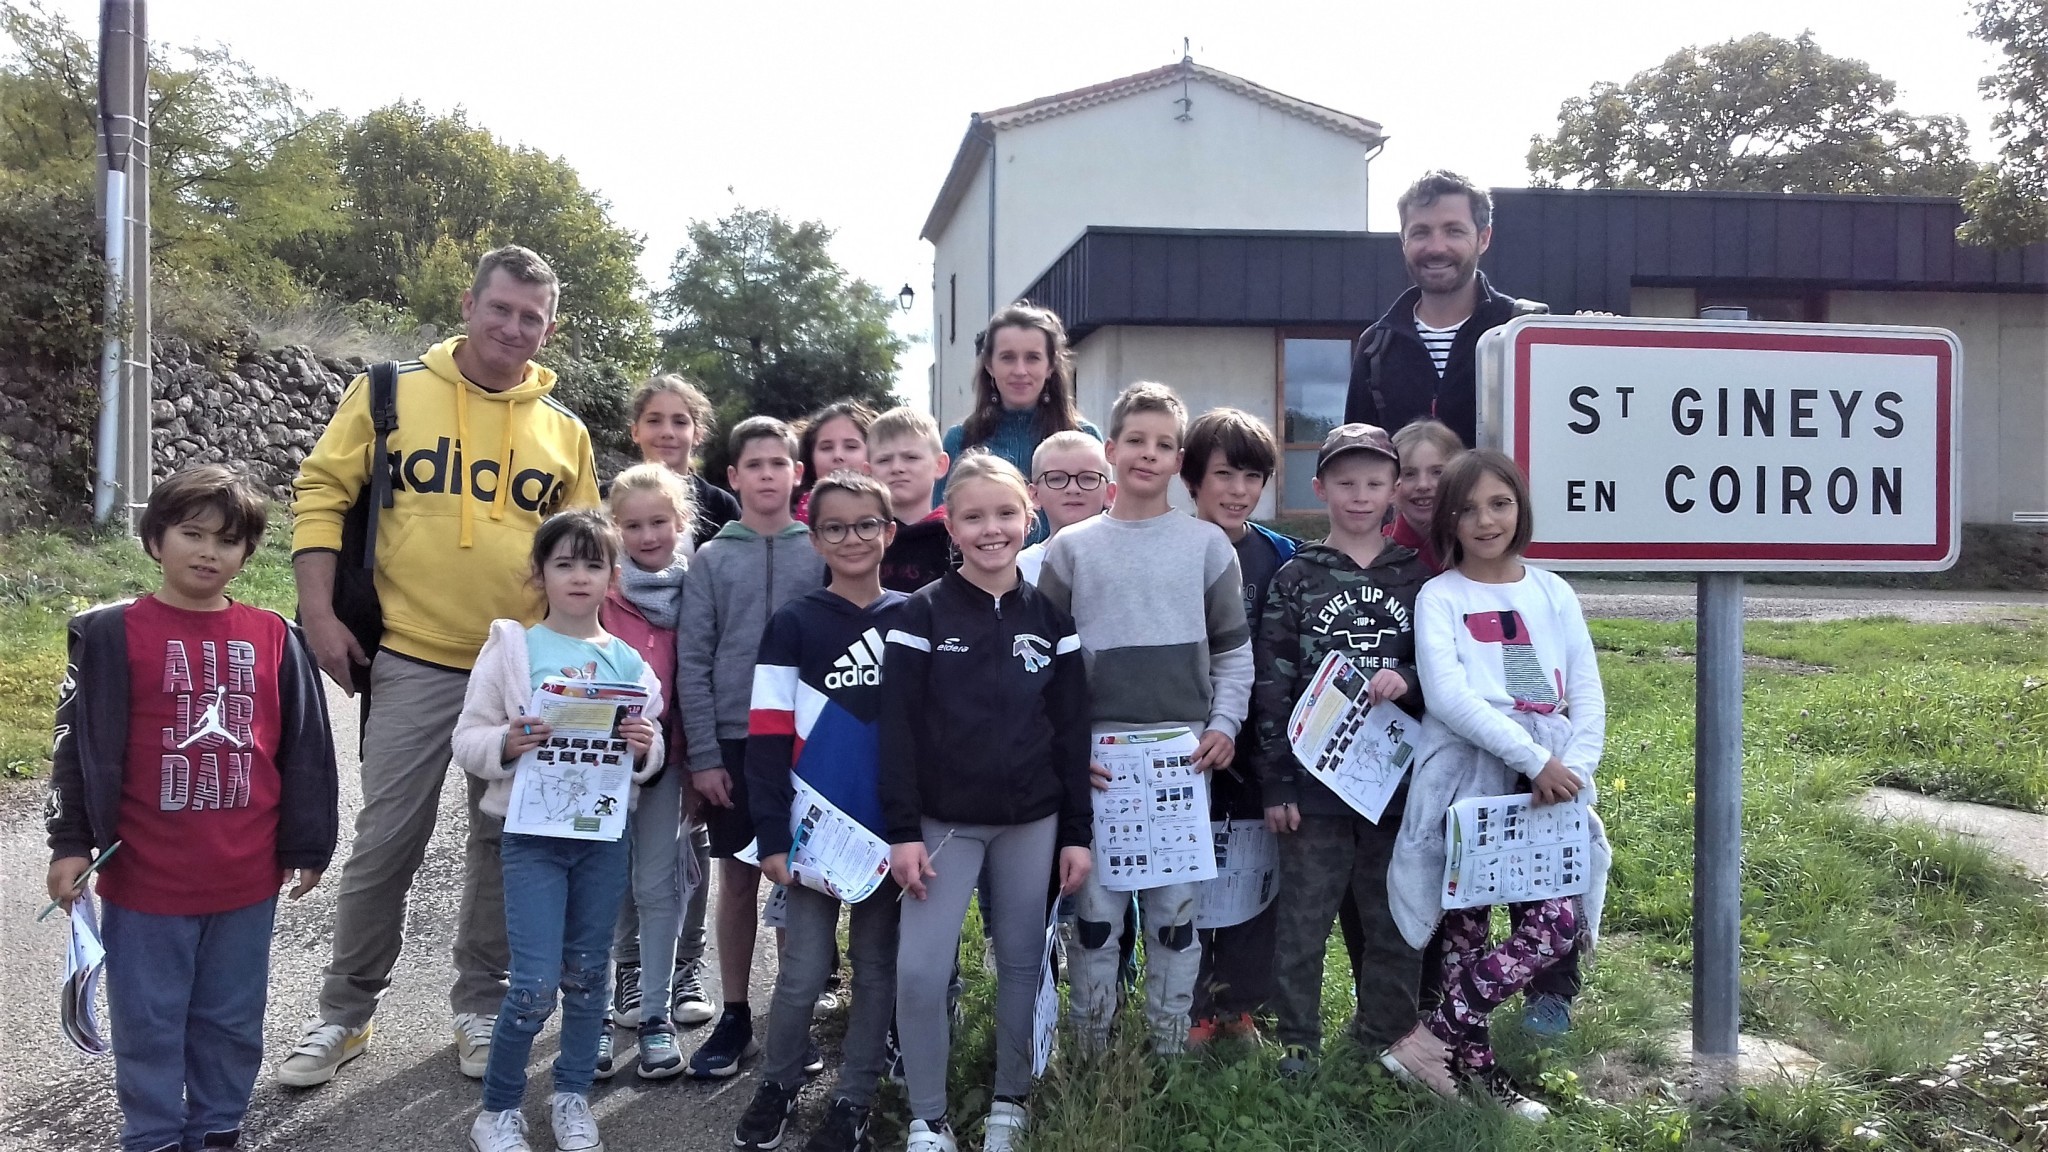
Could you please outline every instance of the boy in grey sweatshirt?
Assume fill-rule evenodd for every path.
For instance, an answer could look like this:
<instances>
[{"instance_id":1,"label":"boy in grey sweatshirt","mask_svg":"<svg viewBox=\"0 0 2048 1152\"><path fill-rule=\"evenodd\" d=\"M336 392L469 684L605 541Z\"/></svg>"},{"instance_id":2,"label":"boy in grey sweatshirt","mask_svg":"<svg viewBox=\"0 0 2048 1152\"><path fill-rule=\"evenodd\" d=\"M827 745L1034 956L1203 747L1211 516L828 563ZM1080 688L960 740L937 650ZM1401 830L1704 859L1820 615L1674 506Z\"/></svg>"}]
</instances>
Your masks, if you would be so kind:
<instances>
[{"instance_id":1,"label":"boy in grey sweatshirt","mask_svg":"<svg viewBox=\"0 0 2048 1152\"><path fill-rule=\"evenodd\" d=\"M1180 470L1186 410L1164 385L1140 383L1127 388L1115 403L1106 455L1116 473L1117 495L1108 513L1064 530L1049 543L1038 585L1045 598L1073 616L1089 670L1093 727L1099 731L1183 726L1200 738L1195 766L1205 771L1230 765L1253 685L1252 651L1236 552L1220 528L1171 509L1167 490ZM1178 882L1138 892L1142 922L1147 933L1146 1014L1155 1050L1171 1055L1184 1049L1201 953L1193 924L1196 884ZM1077 894L1076 953L1071 978L1071 1013L1083 1049L1101 1050L1118 1000L1118 938L1131 894L1104 889L1099 866Z\"/></svg>"},{"instance_id":2,"label":"boy in grey sweatshirt","mask_svg":"<svg viewBox=\"0 0 2048 1152\"><path fill-rule=\"evenodd\" d=\"M732 431L730 479L743 513L698 548L686 579L677 633L677 698L682 714L691 784L700 801L718 871L715 917L724 1010L711 1036L691 1058L687 1072L695 1079L721 1079L738 1073L743 1058L758 1053L747 997L758 919L758 868L733 858L755 838L745 791L745 752L754 670L767 619L784 604L825 584L825 569L805 526L790 517L790 493L800 474L795 433L780 420L759 416L742 422Z\"/></svg>"}]
</instances>

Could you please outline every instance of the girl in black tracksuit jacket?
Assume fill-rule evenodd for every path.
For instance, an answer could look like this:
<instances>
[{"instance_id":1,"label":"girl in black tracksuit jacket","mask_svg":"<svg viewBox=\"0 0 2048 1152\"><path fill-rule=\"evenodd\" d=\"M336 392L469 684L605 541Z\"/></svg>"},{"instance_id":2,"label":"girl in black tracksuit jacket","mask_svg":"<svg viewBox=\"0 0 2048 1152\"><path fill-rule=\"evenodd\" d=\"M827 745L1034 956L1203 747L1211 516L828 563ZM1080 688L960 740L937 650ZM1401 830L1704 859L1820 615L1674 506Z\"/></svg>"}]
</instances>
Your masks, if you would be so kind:
<instances>
[{"instance_id":1,"label":"girl in black tracksuit jacket","mask_svg":"<svg viewBox=\"0 0 2048 1152\"><path fill-rule=\"evenodd\" d=\"M1021 475L1007 464L969 456L948 484L947 503L964 565L910 596L887 638L881 721L881 798L903 898L898 963L898 1025L911 1107L913 1149L948 1149L945 1082L949 1049L947 991L969 898L987 864L997 969L997 1065L990 1131L1022 1127L1021 1101L1031 1083L1030 1035L1047 921L1047 891L1056 863L1077 888L1088 867L1092 806L1088 767L1090 730L1085 665L1071 618L1016 576L1015 551L1022 543L1030 508ZM1001 504L1001 527L974 528L980 505Z\"/></svg>"}]
</instances>

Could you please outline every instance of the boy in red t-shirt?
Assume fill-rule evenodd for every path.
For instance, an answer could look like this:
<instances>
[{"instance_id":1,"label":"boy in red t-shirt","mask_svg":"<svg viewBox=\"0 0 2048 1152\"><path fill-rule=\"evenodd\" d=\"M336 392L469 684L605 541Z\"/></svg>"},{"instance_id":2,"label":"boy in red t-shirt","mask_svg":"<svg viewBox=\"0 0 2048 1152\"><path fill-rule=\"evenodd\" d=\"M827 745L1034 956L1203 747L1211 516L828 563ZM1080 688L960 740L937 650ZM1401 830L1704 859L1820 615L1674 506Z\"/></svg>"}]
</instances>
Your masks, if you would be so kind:
<instances>
[{"instance_id":1,"label":"boy in red t-shirt","mask_svg":"<svg viewBox=\"0 0 2048 1152\"><path fill-rule=\"evenodd\" d=\"M228 468L207 464L179 472L154 490L139 526L145 549L163 570L159 590L135 600L88 610L69 621L67 673L57 706L48 822L50 896L70 908L93 854L107 859L98 879L124 1152L236 1147L259 1064L276 893L296 876L294 900L316 886L335 848L338 824L336 762L318 667L297 628L278 615L229 600L225 590L260 542L268 522L264 495Z\"/></svg>"}]
</instances>

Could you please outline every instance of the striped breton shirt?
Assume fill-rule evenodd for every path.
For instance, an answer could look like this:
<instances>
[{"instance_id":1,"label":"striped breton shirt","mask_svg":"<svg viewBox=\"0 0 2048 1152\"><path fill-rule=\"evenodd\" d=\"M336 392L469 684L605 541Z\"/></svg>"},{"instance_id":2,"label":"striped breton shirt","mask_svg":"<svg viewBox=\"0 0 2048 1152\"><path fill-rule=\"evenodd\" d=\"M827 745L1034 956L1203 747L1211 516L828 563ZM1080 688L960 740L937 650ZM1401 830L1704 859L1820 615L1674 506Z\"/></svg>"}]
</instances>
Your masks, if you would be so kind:
<instances>
[{"instance_id":1,"label":"striped breton shirt","mask_svg":"<svg viewBox=\"0 0 2048 1152\"><path fill-rule=\"evenodd\" d=\"M1423 324L1418 315L1415 319L1415 328L1418 336L1431 357L1436 371L1440 378L1444 375L1451 348L1465 320L1441 329Z\"/></svg>"}]
</instances>

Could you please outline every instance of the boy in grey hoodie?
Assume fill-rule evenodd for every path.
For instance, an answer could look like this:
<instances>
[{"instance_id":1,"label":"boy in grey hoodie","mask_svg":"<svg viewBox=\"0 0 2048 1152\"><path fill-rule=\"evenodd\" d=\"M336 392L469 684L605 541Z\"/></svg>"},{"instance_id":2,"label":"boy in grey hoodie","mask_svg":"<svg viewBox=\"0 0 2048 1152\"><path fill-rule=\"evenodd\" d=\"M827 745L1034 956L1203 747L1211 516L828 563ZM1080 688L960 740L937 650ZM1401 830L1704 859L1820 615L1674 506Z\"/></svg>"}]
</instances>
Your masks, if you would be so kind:
<instances>
[{"instance_id":1,"label":"boy in grey hoodie","mask_svg":"<svg viewBox=\"0 0 2048 1152\"><path fill-rule=\"evenodd\" d=\"M745 793L745 750L755 664L767 621L780 606L825 584L824 562L808 540L808 529L790 516L790 495L802 472L795 433L783 422L765 416L744 420L731 432L728 481L739 497L741 515L698 548L684 592L677 636L677 686L692 786L703 810L718 871L715 924L724 1006L712 1036L692 1055L687 1074L698 1079L722 1079L738 1073L742 1060L758 1053L747 995L757 928L759 869L733 857L754 839Z\"/></svg>"}]
</instances>

